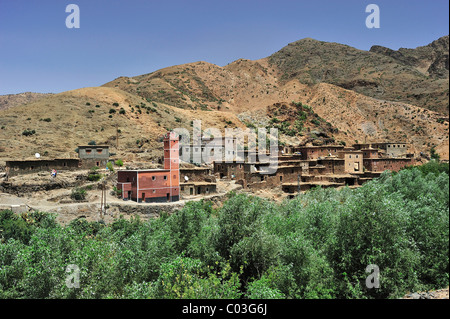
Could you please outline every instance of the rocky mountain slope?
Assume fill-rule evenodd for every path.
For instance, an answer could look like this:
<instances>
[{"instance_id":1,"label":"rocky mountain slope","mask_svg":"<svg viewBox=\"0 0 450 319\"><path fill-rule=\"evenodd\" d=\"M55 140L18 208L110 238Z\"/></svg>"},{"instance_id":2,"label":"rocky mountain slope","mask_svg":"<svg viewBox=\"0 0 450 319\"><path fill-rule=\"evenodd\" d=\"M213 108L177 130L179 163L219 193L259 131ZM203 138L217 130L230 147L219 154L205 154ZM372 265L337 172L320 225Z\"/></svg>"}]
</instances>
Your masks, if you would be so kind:
<instances>
[{"instance_id":1,"label":"rocky mountain slope","mask_svg":"<svg viewBox=\"0 0 450 319\"><path fill-rule=\"evenodd\" d=\"M428 45L414 49L402 49L395 51L378 46L372 47L370 51L363 51L341 44L324 42L311 39L303 39L288 45L268 58L270 64L278 67L281 72L281 80L297 79L302 83L316 84L321 83L327 83L339 86L374 98L408 103L446 114L448 115L449 81L449 67L448 60L449 44L447 35Z\"/></svg>"},{"instance_id":2,"label":"rocky mountain slope","mask_svg":"<svg viewBox=\"0 0 450 319\"><path fill-rule=\"evenodd\" d=\"M344 45L305 39L292 43L269 57L255 61L240 59L222 67L204 61L174 66L134 77L120 77L99 87L80 89L47 96L31 102L0 111L0 160L29 158L37 151L44 157L76 157L75 148L90 141L111 146L111 151L126 161L136 160L151 161L162 155L161 135L169 129L180 127L191 129L193 119L202 119L202 128L212 127L222 129L229 127L278 127L281 134L280 141L287 143L339 143L350 145L355 142L392 140L412 143L412 151L429 153L434 147L443 159L448 159L448 35L424 47L395 51L375 46L369 51L363 51Z\"/></svg>"}]
</instances>

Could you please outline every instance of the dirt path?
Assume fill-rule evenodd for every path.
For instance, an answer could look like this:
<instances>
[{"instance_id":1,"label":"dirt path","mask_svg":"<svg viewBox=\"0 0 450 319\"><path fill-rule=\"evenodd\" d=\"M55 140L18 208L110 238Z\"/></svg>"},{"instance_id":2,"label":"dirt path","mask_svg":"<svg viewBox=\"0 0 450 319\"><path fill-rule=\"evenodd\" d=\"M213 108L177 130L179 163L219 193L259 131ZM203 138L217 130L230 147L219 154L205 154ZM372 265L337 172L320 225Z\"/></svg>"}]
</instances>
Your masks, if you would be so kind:
<instances>
[{"instance_id":1,"label":"dirt path","mask_svg":"<svg viewBox=\"0 0 450 319\"><path fill-rule=\"evenodd\" d=\"M446 287L448 288L431 291L419 292L411 293L406 295L401 299L449 299L449 287Z\"/></svg>"}]
</instances>

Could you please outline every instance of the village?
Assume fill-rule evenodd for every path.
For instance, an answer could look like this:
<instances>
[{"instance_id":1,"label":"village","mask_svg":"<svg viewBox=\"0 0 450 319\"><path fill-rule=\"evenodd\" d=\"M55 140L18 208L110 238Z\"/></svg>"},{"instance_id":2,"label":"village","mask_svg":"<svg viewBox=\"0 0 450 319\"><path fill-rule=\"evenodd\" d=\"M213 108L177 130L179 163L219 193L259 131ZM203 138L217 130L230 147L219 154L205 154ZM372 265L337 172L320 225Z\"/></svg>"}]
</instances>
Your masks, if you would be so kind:
<instances>
[{"instance_id":1,"label":"village","mask_svg":"<svg viewBox=\"0 0 450 319\"><path fill-rule=\"evenodd\" d=\"M267 154L266 160L256 160L257 156L247 149L240 157L235 150L239 149L237 137L223 139L216 145L204 136L199 143L181 144L177 133L169 132L163 138L164 151L157 165L126 163L122 166L117 165L118 159L111 156L108 145L82 145L78 147L78 158L39 159L6 161L6 165L0 185L1 209L9 209L21 213L33 210L55 212L61 215L61 221L66 222L81 217L97 220L110 220L124 215L128 217L138 213L144 218L158 217L162 211L170 213L181 207L188 201L207 199L219 202L230 191L245 192L277 201L293 198L299 194L316 187L326 188L359 187L367 181L380 176L386 170L397 171L406 166L415 165L415 154L408 152L408 144L403 142L386 142L355 144L350 147L342 145L288 145L278 146L276 154ZM221 156L201 161L195 158L195 154L216 154L222 148ZM80 190L85 196L74 196L74 192ZM223 148L224 143L232 143L231 147ZM270 170L271 165L277 169Z\"/></svg>"}]
</instances>

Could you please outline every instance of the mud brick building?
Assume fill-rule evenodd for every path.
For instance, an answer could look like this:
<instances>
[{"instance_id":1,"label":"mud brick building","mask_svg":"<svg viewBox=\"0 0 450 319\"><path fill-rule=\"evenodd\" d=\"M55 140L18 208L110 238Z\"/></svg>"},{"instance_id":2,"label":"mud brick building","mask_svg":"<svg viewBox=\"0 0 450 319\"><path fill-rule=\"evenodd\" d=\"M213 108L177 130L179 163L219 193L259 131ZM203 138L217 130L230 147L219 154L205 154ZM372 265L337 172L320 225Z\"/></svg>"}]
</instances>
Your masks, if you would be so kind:
<instances>
[{"instance_id":1,"label":"mud brick building","mask_svg":"<svg viewBox=\"0 0 450 319\"><path fill-rule=\"evenodd\" d=\"M239 181L239 182L244 188L248 187L254 189L271 188L279 186L281 183L286 182L296 181L303 172L303 167L301 166L288 165L284 166L278 166L275 173L269 174L266 173L268 164L264 164L244 163L244 178Z\"/></svg>"},{"instance_id":2,"label":"mud brick building","mask_svg":"<svg viewBox=\"0 0 450 319\"><path fill-rule=\"evenodd\" d=\"M360 144L354 144L353 147L356 150L368 149L372 148L378 150L381 156L390 157L412 157L413 154L410 154L408 150L408 144L403 142L395 142L397 143L389 142L384 142L380 143L374 143L366 144L368 143Z\"/></svg>"},{"instance_id":3,"label":"mud brick building","mask_svg":"<svg viewBox=\"0 0 450 319\"><path fill-rule=\"evenodd\" d=\"M89 169L93 167L100 167L104 168L108 162L110 157L109 150L109 146L103 145L90 145L86 146L78 146L78 153L80 160L82 168Z\"/></svg>"},{"instance_id":4,"label":"mud brick building","mask_svg":"<svg viewBox=\"0 0 450 319\"><path fill-rule=\"evenodd\" d=\"M216 189L217 187L216 183L210 182L200 182L202 181L195 182L191 182L190 181L186 182L180 183L180 191L181 195L186 196L204 195L208 195L214 193L216 193Z\"/></svg>"},{"instance_id":5,"label":"mud brick building","mask_svg":"<svg viewBox=\"0 0 450 319\"><path fill-rule=\"evenodd\" d=\"M230 180L239 180L244 178L244 164L246 163L239 163L235 161L229 163L223 162L214 162L213 165L214 173L218 175L218 178L223 179L221 178L226 178Z\"/></svg>"},{"instance_id":6,"label":"mud brick building","mask_svg":"<svg viewBox=\"0 0 450 319\"><path fill-rule=\"evenodd\" d=\"M71 170L75 170L79 169L80 165L80 159L68 159L60 159L44 160L40 159L30 160L26 160L6 161L6 171L9 176L14 176L22 174L35 173L44 171L48 171L49 175L54 168L58 171Z\"/></svg>"},{"instance_id":7,"label":"mud brick building","mask_svg":"<svg viewBox=\"0 0 450 319\"><path fill-rule=\"evenodd\" d=\"M140 203L144 202L148 203L153 202L172 202L180 200L180 185L179 162L179 141L178 137L175 133L171 132L164 136L164 169L138 170L124 170L118 171L118 179L117 188L122 191L122 198L136 201Z\"/></svg>"},{"instance_id":8,"label":"mud brick building","mask_svg":"<svg viewBox=\"0 0 450 319\"><path fill-rule=\"evenodd\" d=\"M234 179L245 188L256 189L272 188L279 187L291 197L295 196L300 191L305 191L317 186L324 187L340 187L344 186L357 187L370 180L379 176L385 170L397 171L406 166L414 164L414 160L407 151L407 145L403 143L375 143L373 144L355 144L355 147L346 147L342 145L302 146L285 146L281 149L277 159L278 163L277 171L268 175L266 169L269 163L254 162L236 163L214 163L214 172L221 178Z\"/></svg>"},{"instance_id":9,"label":"mud brick building","mask_svg":"<svg viewBox=\"0 0 450 319\"><path fill-rule=\"evenodd\" d=\"M338 155L340 158L344 159L344 164L345 166L344 171L347 173L359 173L363 172L363 153L362 151L352 150L345 150L339 152Z\"/></svg>"},{"instance_id":10,"label":"mud brick building","mask_svg":"<svg viewBox=\"0 0 450 319\"><path fill-rule=\"evenodd\" d=\"M403 158L368 158L364 159L364 165L365 169L369 172L382 172L386 170L394 171L398 171L406 166L410 166L414 165L414 158Z\"/></svg>"},{"instance_id":11,"label":"mud brick building","mask_svg":"<svg viewBox=\"0 0 450 319\"><path fill-rule=\"evenodd\" d=\"M325 146L313 146L295 147L294 150L294 154L296 153L300 153L300 158L303 160L310 160L317 159L321 157L332 156L337 156L339 151L345 150L343 145L327 145Z\"/></svg>"},{"instance_id":12,"label":"mud brick building","mask_svg":"<svg viewBox=\"0 0 450 319\"><path fill-rule=\"evenodd\" d=\"M216 177L212 173L212 169L208 167L195 167L191 168L180 168L180 192L182 196L208 195L216 192Z\"/></svg>"},{"instance_id":13,"label":"mud brick building","mask_svg":"<svg viewBox=\"0 0 450 319\"><path fill-rule=\"evenodd\" d=\"M323 174L343 174L346 172L345 167L345 159L336 157L332 156L334 157L328 157L321 159L318 161L324 168L322 171Z\"/></svg>"}]
</instances>

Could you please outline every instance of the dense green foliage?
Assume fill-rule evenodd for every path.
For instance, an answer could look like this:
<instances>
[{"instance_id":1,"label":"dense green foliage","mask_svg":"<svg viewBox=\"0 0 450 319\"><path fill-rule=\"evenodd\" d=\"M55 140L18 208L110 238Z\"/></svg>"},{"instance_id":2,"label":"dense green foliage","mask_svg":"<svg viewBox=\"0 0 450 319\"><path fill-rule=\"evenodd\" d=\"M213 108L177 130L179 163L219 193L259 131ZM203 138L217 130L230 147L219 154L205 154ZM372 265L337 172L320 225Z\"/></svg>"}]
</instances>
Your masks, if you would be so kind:
<instances>
[{"instance_id":1,"label":"dense green foliage","mask_svg":"<svg viewBox=\"0 0 450 319\"><path fill-rule=\"evenodd\" d=\"M315 189L292 200L278 204L253 196L232 194L221 208L213 208L210 202L191 202L176 213L144 222L135 217L130 220L119 219L110 225L78 219L65 226L57 224L52 214L36 213L20 216L7 211L0 212L0 298L357 298L396 298L410 291L443 287L449 284L449 180L448 173L429 173L426 167L403 170L395 174L385 173L378 179L367 183L359 189ZM367 289L365 282L368 275L366 268L371 263L380 268L380 288ZM72 263L80 268L80 288L66 287L67 268Z\"/></svg>"}]
</instances>

